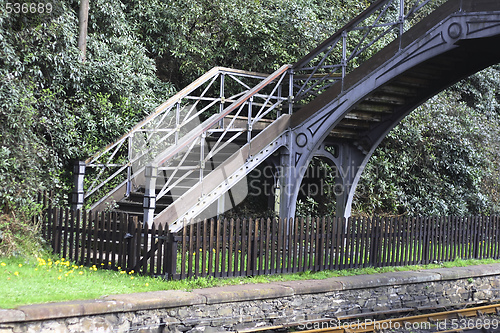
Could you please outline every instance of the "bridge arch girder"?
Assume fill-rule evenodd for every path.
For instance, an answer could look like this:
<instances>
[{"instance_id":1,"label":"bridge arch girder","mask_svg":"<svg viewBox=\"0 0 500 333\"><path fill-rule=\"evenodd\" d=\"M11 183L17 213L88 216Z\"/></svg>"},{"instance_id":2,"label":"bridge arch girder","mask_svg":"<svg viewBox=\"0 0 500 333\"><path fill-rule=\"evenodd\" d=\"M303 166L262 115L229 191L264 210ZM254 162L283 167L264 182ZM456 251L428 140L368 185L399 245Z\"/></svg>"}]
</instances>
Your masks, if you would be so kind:
<instances>
[{"instance_id":1,"label":"bridge arch girder","mask_svg":"<svg viewBox=\"0 0 500 333\"><path fill-rule=\"evenodd\" d=\"M392 129L413 110L433 96L460 80L500 61L500 12L474 13L458 11L437 22L430 28L425 27L425 22L409 30L402 38L402 42L398 40L391 44L346 76L343 87L339 84L334 85L302 109L292 115L291 126L292 160L296 169L303 170L311 161L317 150L341 121L363 103L387 87L397 84L408 83L410 78L418 83L419 73L423 77L429 72L429 68L437 68L432 80L427 80L425 85L413 90L412 94L404 97L402 103L395 104L390 112L382 115L367 128L357 131L355 138L334 138L329 140L341 147L342 155L338 162L338 168L350 171L343 176L342 182L346 190L346 196L341 198L344 208L344 216L350 216L352 202L357 184L365 167L376 148ZM300 184L304 174L298 171L294 183L298 183L292 196L296 198ZM405 44L405 35L415 41ZM296 212L292 197L291 213Z\"/></svg>"}]
</instances>

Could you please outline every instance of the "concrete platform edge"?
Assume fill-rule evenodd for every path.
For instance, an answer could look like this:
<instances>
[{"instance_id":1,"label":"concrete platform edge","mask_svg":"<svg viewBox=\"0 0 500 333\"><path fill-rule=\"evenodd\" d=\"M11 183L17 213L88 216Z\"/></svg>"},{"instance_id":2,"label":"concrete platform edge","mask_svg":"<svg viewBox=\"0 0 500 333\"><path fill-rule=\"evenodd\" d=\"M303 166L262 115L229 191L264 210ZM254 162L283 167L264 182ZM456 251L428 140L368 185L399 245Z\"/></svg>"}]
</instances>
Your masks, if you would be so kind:
<instances>
[{"instance_id":1,"label":"concrete platform edge","mask_svg":"<svg viewBox=\"0 0 500 333\"><path fill-rule=\"evenodd\" d=\"M264 284L248 284L201 289L197 289L190 292L171 290L106 296L100 299L27 305L18 307L14 309L0 309L0 324L73 317L120 312L161 309L203 304L212 304L236 302L286 297L297 295L321 293L326 293L334 291L370 288L392 285L399 285L458 279L478 278L484 276L500 275L500 263L492 264L462 267L432 269L426 270L394 272L370 275L363 275L343 277L336 277L320 280L306 280L279 282Z\"/></svg>"}]
</instances>

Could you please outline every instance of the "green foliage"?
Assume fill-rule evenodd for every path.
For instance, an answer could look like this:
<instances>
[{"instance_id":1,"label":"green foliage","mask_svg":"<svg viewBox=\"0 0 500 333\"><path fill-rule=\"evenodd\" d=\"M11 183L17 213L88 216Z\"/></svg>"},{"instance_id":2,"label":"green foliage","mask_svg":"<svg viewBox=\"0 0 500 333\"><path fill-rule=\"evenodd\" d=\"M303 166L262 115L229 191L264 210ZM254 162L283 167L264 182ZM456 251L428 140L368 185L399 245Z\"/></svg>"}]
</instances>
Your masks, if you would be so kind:
<instances>
[{"instance_id":1,"label":"green foliage","mask_svg":"<svg viewBox=\"0 0 500 333\"><path fill-rule=\"evenodd\" d=\"M40 189L52 189L65 194L70 192L72 162L76 159L84 159L121 135L173 93L173 87L181 88L215 65L270 73L284 63L294 63L374 1L334 0L264 1L223 0L219 1L195 0L180 1L164 0L142 1L96 0L91 3L86 61L82 63L77 45L79 1L55 2L52 13L29 14L0 12L0 208L5 212L19 211L28 216L38 210L31 197ZM439 96L413 114L391 133L374 155L362 179L355 205L356 211L366 213L467 214L499 211L500 145L498 137L500 76L497 66L479 73L455 86L450 93ZM328 215L335 208L333 195L324 193L308 199L309 205L299 205L305 214ZM267 198L261 198L258 207L265 206ZM0 4L4 9L6 0L0 0Z\"/></svg>"},{"instance_id":2,"label":"green foliage","mask_svg":"<svg viewBox=\"0 0 500 333\"><path fill-rule=\"evenodd\" d=\"M338 0L320 1L309 0L291 1L278 0L264 1L223 0L219 1L195 0L180 1L164 0L156 0L146 3L141 0L134 0L129 2L127 10L129 17L136 22L136 29L149 52L156 60L160 76L164 79L174 82L180 89L214 66L231 67L251 71L272 72L285 63L293 63L316 46L331 34L352 15L345 15L347 11L354 11L358 6L356 1L352 1L356 6L342 6Z\"/></svg>"},{"instance_id":3,"label":"green foliage","mask_svg":"<svg viewBox=\"0 0 500 333\"><path fill-rule=\"evenodd\" d=\"M1 12L0 17L0 104L0 157L0 208L5 212L13 210L32 211L36 208L31 199L39 189L52 189L67 194L71 187L71 166L73 160L85 158L120 135L151 111L172 93L171 85L159 81L155 74L155 62L146 56L146 51L125 18L120 2L96 1L92 2L91 21L87 50L87 61L82 63L77 45L78 27L78 2L56 3L52 14L30 15ZM5 2L0 0L0 5L4 8Z\"/></svg>"},{"instance_id":4,"label":"green foliage","mask_svg":"<svg viewBox=\"0 0 500 333\"><path fill-rule=\"evenodd\" d=\"M39 225L30 223L17 218L14 213L9 215L5 214L0 216L0 256L21 256L26 258L44 255L48 253L40 234Z\"/></svg>"},{"instance_id":5,"label":"green foliage","mask_svg":"<svg viewBox=\"0 0 500 333\"><path fill-rule=\"evenodd\" d=\"M488 214L498 212L498 196L492 191L499 188L497 161L500 156L497 149L499 133L497 126L498 120L492 123L489 119L493 116L476 109L472 109L460 102L460 95L449 92L440 94L412 113L388 135L371 159L360 181L355 204L356 211L372 214L385 213L419 215L451 215Z\"/></svg>"}]
</instances>

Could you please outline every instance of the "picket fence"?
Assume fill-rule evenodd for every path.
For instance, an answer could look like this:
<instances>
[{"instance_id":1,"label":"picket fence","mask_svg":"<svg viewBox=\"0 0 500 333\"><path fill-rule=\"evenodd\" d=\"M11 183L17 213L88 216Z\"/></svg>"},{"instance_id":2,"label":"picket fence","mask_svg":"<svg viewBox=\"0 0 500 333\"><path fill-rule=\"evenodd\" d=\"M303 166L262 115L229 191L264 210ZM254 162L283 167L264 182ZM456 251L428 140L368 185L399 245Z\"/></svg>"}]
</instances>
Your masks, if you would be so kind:
<instances>
[{"instance_id":1,"label":"picket fence","mask_svg":"<svg viewBox=\"0 0 500 333\"><path fill-rule=\"evenodd\" d=\"M357 218L235 219L209 220L187 223L179 233L174 234L162 226L144 227L137 217L121 213L76 211L63 208L49 208L36 220L41 226L42 235L50 244L55 254L79 264L110 269L132 271L142 274L173 279L210 276L219 277L250 276L310 271L339 270L350 268L411 265L446 262L457 258L468 259L500 258L500 220L499 216L455 217L390 217Z\"/></svg>"}]
</instances>

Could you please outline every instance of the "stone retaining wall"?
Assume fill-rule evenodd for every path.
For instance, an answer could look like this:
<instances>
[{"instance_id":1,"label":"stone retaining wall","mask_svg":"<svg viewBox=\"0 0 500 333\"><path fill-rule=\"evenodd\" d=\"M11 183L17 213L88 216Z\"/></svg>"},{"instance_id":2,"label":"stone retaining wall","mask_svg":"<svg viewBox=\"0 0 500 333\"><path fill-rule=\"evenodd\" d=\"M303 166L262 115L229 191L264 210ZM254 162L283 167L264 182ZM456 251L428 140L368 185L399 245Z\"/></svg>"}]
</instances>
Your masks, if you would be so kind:
<instances>
[{"instance_id":1,"label":"stone retaining wall","mask_svg":"<svg viewBox=\"0 0 500 333\"><path fill-rule=\"evenodd\" d=\"M109 296L96 300L64 302L23 306L10 310L0 310L0 333L36 332L202 332L206 333L239 330L248 328L317 319L326 315L342 315L403 308L421 308L490 301L500 298L500 264L493 264L458 268L389 273L317 280L282 282L201 289L190 292L174 291L163 291Z\"/></svg>"}]
</instances>

